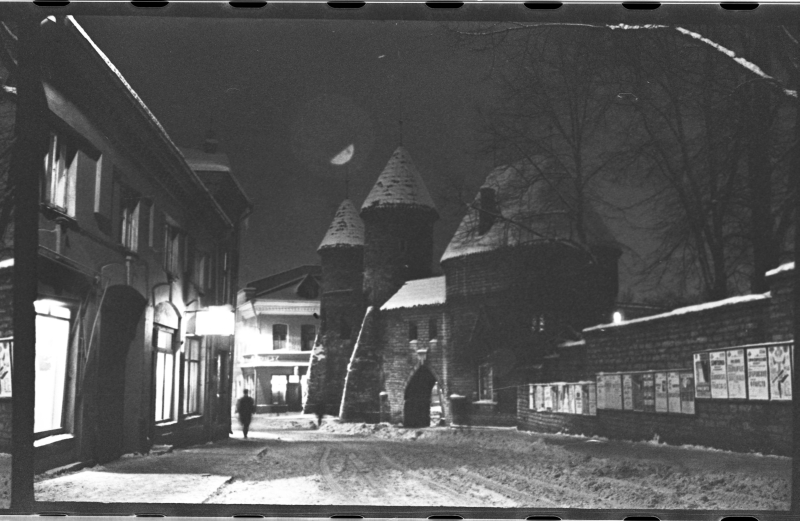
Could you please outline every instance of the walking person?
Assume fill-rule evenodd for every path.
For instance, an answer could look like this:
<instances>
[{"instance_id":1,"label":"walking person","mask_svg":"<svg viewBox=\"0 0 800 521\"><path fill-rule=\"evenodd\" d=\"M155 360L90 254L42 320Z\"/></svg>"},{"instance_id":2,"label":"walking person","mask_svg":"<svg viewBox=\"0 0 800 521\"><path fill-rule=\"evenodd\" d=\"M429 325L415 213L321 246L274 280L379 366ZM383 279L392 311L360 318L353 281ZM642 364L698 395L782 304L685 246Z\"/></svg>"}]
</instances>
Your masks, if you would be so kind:
<instances>
[{"instance_id":1,"label":"walking person","mask_svg":"<svg viewBox=\"0 0 800 521\"><path fill-rule=\"evenodd\" d=\"M248 434L249 428L255 408L254 400L249 395L249 391L244 388L242 397L238 399L236 406L236 413L237 411L239 421L242 427L244 438L248 438Z\"/></svg>"},{"instance_id":2,"label":"walking person","mask_svg":"<svg viewBox=\"0 0 800 521\"><path fill-rule=\"evenodd\" d=\"M318 428L321 427L322 419L324 418L325 414L325 406L324 402L320 402L315 405L315 412L318 422Z\"/></svg>"}]
</instances>

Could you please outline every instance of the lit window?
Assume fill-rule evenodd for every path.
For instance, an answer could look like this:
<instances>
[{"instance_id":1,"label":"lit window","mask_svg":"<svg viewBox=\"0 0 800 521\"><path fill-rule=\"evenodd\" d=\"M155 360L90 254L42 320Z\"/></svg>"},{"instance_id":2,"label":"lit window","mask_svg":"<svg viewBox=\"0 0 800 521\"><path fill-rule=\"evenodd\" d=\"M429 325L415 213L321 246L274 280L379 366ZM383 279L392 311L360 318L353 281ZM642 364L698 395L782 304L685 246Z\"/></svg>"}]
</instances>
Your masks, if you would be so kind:
<instances>
[{"instance_id":1,"label":"lit window","mask_svg":"<svg viewBox=\"0 0 800 521\"><path fill-rule=\"evenodd\" d=\"M285 400L287 384L287 376L283 375L273 375L271 378L271 394L272 392L271 400L272 404L281 405L286 404Z\"/></svg>"},{"instance_id":2,"label":"lit window","mask_svg":"<svg viewBox=\"0 0 800 521\"><path fill-rule=\"evenodd\" d=\"M436 318L430 318L429 321L429 340L433 340L438 338L438 326Z\"/></svg>"},{"instance_id":3,"label":"lit window","mask_svg":"<svg viewBox=\"0 0 800 521\"><path fill-rule=\"evenodd\" d=\"M138 247L140 197L133 191L123 188L121 202L121 226L120 241L124 247L131 251L137 251Z\"/></svg>"},{"instance_id":4,"label":"lit window","mask_svg":"<svg viewBox=\"0 0 800 521\"><path fill-rule=\"evenodd\" d=\"M202 410L202 378L204 362L202 343L201 339L197 338L187 338L184 367L184 414L199 414Z\"/></svg>"},{"instance_id":5,"label":"lit window","mask_svg":"<svg viewBox=\"0 0 800 521\"><path fill-rule=\"evenodd\" d=\"M418 333L417 326L416 322L409 322L408 325L408 333L409 341L414 341L418 339Z\"/></svg>"},{"instance_id":6,"label":"lit window","mask_svg":"<svg viewBox=\"0 0 800 521\"><path fill-rule=\"evenodd\" d=\"M535 333L540 333L545 331L545 318L543 314L534 315L532 322L532 331Z\"/></svg>"},{"instance_id":7,"label":"lit window","mask_svg":"<svg viewBox=\"0 0 800 521\"><path fill-rule=\"evenodd\" d=\"M492 400L493 396L493 388L492 369L490 364L484 364L479 366L478 371L478 388L479 400Z\"/></svg>"},{"instance_id":8,"label":"lit window","mask_svg":"<svg viewBox=\"0 0 800 521\"><path fill-rule=\"evenodd\" d=\"M301 351L310 351L313 347L314 342L316 333L316 329L314 325L301 325Z\"/></svg>"},{"instance_id":9,"label":"lit window","mask_svg":"<svg viewBox=\"0 0 800 521\"><path fill-rule=\"evenodd\" d=\"M156 325L153 342L156 349L156 356L155 379L156 384L155 403L155 421L161 421L169 420L174 417L173 396L175 365L174 340L175 330L161 325Z\"/></svg>"},{"instance_id":10,"label":"lit window","mask_svg":"<svg viewBox=\"0 0 800 521\"><path fill-rule=\"evenodd\" d=\"M286 348L288 330L288 326L284 324L273 324L273 350L281 350Z\"/></svg>"},{"instance_id":11,"label":"lit window","mask_svg":"<svg viewBox=\"0 0 800 521\"><path fill-rule=\"evenodd\" d=\"M68 139L61 135L51 134L48 153L45 157L45 170L44 201L70 216L75 216L75 191L78 163L78 150Z\"/></svg>"},{"instance_id":12,"label":"lit window","mask_svg":"<svg viewBox=\"0 0 800 521\"><path fill-rule=\"evenodd\" d=\"M69 309L56 301L41 300L35 302L36 322L35 392L34 431L40 433L61 429L63 425L63 416L71 314Z\"/></svg>"}]
</instances>

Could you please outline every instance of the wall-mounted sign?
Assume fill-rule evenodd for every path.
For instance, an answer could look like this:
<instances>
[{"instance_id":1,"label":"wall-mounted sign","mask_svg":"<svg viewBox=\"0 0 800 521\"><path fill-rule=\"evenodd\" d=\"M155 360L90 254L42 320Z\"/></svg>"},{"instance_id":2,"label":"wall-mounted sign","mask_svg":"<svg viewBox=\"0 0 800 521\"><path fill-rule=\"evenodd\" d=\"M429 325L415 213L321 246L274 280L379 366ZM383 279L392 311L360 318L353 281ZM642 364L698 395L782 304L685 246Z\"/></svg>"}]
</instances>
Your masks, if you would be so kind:
<instances>
[{"instance_id":1,"label":"wall-mounted sign","mask_svg":"<svg viewBox=\"0 0 800 521\"><path fill-rule=\"evenodd\" d=\"M726 367L727 357L724 351L712 352L709 354L711 369L711 397L715 399L724 399L728 398L727 378L727 371Z\"/></svg>"},{"instance_id":2,"label":"wall-mounted sign","mask_svg":"<svg viewBox=\"0 0 800 521\"><path fill-rule=\"evenodd\" d=\"M667 377L668 395L668 412L677 413L681 412L680 378L679 372L669 372Z\"/></svg>"},{"instance_id":3,"label":"wall-mounted sign","mask_svg":"<svg viewBox=\"0 0 800 521\"><path fill-rule=\"evenodd\" d=\"M606 402L607 408L621 410L622 408L622 379L620 375L611 375L606 377Z\"/></svg>"},{"instance_id":4,"label":"wall-mounted sign","mask_svg":"<svg viewBox=\"0 0 800 521\"><path fill-rule=\"evenodd\" d=\"M643 373L642 378L643 412L655 412L655 384L654 373Z\"/></svg>"},{"instance_id":5,"label":"wall-mounted sign","mask_svg":"<svg viewBox=\"0 0 800 521\"><path fill-rule=\"evenodd\" d=\"M4 340L0 340L0 398L12 397L12 388L11 371L12 366L11 361L13 346L12 340L8 339Z\"/></svg>"},{"instance_id":6,"label":"wall-mounted sign","mask_svg":"<svg viewBox=\"0 0 800 521\"><path fill-rule=\"evenodd\" d=\"M792 400L792 390L791 385L792 373L790 345L778 345L768 347L770 394L770 400Z\"/></svg>"},{"instance_id":7,"label":"wall-mounted sign","mask_svg":"<svg viewBox=\"0 0 800 521\"><path fill-rule=\"evenodd\" d=\"M769 383L767 361L767 351L766 347L761 347L747 349L747 381L748 395L751 400L769 400Z\"/></svg>"},{"instance_id":8,"label":"wall-mounted sign","mask_svg":"<svg viewBox=\"0 0 800 521\"><path fill-rule=\"evenodd\" d=\"M685 414L695 414L695 404L694 399L695 395L694 382L694 375L690 372L680 373L680 411Z\"/></svg>"},{"instance_id":9,"label":"wall-mounted sign","mask_svg":"<svg viewBox=\"0 0 800 521\"><path fill-rule=\"evenodd\" d=\"M668 398L667 377L666 373L655 373L655 412L668 412Z\"/></svg>"},{"instance_id":10,"label":"wall-mounted sign","mask_svg":"<svg viewBox=\"0 0 800 521\"><path fill-rule=\"evenodd\" d=\"M745 353L743 349L733 349L726 352L727 358L726 362L728 398L735 399L747 399L745 364Z\"/></svg>"},{"instance_id":11,"label":"wall-mounted sign","mask_svg":"<svg viewBox=\"0 0 800 521\"><path fill-rule=\"evenodd\" d=\"M695 353L694 358L695 394L696 398L711 398L711 373L709 357L709 353Z\"/></svg>"},{"instance_id":12,"label":"wall-mounted sign","mask_svg":"<svg viewBox=\"0 0 800 521\"><path fill-rule=\"evenodd\" d=\"M623 409L628 410L633 410L633 379L631 374L626 374L622 376L623 380Z\"/></svg>"}]
</instances>

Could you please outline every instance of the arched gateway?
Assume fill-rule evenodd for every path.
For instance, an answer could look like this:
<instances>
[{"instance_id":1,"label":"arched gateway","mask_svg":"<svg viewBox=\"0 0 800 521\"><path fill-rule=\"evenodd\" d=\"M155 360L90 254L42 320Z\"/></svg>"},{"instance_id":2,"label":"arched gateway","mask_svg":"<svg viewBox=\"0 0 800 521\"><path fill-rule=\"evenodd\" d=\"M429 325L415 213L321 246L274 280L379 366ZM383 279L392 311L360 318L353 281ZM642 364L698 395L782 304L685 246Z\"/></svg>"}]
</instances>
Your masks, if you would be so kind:
<instances>
[{"instance_id":1,"label":"arched gateway","mask_svg":"<svg viewBox=\"0 0 800 521\"><path fill-rule=\"evenodd\" d=\"M428 368L423 365L418 368L407 384L405 392L404 410L403 423L405 427L426 427L430 426L430 420L431 396L433 387L436 383L436 378Z\"/></svg>"}]
</instances>

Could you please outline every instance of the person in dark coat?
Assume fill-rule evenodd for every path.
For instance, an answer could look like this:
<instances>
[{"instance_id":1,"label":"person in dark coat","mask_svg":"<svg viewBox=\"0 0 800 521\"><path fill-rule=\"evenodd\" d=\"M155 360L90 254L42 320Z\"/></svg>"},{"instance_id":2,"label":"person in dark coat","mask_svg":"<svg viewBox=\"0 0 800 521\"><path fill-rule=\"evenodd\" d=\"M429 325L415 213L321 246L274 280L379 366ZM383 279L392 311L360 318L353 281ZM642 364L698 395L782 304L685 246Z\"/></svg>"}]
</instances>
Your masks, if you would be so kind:
<instances>
[{"instance_id":1,"label":"person in dark coat","mask_svg":"<svg viewBox=\"0 0 800 521\"><path fill-rule=\"evenodd\" d=\"M243 430L244 438L248 437L249 428L255 408L254 400L249 395L249 391L245 388L243 391L243 395L237 402L236 407L236 411L238 415L238 418Z\"/></svg>"},{"instance_id":2,"label":"person in dark coat","mask_svg":"<svg viewBox=\"0 0 800 521\"><path fill-rule=\"evenodd\" d=\"M315 412L318 422L318 428L321 427L321 422L325 415L325 404L322 402L315 404Z\"/></svg>"}]
</instances>

